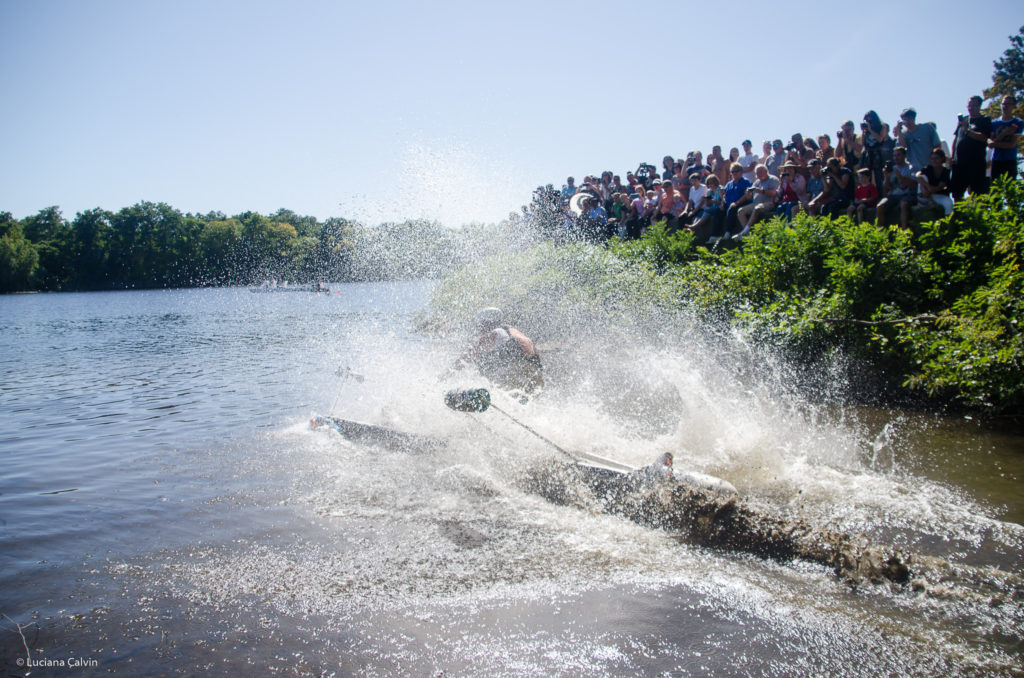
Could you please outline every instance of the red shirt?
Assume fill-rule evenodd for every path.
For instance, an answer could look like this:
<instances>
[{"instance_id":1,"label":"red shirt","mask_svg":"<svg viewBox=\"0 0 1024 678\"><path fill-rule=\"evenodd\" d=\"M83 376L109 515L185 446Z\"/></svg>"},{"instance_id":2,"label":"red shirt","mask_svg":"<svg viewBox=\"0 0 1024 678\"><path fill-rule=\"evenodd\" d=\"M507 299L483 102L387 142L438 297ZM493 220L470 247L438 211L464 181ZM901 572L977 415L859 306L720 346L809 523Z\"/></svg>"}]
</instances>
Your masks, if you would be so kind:
<instances>
[{"instance_id":1,"label":"red shirt","mask_svg":"<svg viewBox=\"0 0 1024 678\"><path fill-rule=\"evenodd\" d=\"M877 188L872 182L865 185L859 184L858 185L855 192L855 201L865 201L869 207L875 207L879 199L879 196Z\"/></svg>"}]
</instances>

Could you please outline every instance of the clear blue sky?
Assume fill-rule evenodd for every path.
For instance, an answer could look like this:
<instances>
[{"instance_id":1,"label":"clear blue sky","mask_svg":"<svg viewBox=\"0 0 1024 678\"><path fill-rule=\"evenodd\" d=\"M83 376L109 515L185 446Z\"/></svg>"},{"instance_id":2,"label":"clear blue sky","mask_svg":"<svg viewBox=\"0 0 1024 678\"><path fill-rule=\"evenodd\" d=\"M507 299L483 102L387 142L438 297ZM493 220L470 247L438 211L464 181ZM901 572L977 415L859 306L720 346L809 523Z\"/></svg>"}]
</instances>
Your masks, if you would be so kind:
<instances>
[{"instance_id":1,"label":"clear blue sky","mask_svg":"<svg viewBox=\"0 0 1024 678\"><path fill-rule=\"evenodd\" d=\"M607 169L623 175L641 160L660 165L661 156L732 145L799 133L833 133L841 122L875 108L891 124L905 106L916 106L920 121L934 120L947 139L969 96L991 84L992 65L1024 22L1024 5L1017 1L939 2L672 2L632 4L624 2L360 2L232 0L0 0L0 209L20 218L57 204L67 218L92 207L116 210L143 200L165 202L185 212L272 212L281 207L318 217L345 216L366 222L424 216L450 224L499 220L528 200L533 187Z\"/></svg>"}]
</instances>

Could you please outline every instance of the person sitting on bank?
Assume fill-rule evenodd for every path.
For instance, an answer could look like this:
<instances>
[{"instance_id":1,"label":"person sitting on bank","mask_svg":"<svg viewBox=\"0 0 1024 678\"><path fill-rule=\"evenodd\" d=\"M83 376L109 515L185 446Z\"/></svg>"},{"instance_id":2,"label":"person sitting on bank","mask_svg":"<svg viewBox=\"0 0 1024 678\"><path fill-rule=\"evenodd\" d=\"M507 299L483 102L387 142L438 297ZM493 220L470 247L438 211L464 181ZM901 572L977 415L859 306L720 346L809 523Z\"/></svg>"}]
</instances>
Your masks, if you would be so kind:
<instances>
[{"instance_id":1,"label":"person sitting on bank","mask_svg":"<svg viewBox=\"0 0 1024 678\"><path fill-rule=\"evenodd\" d=\"M809 213L833 217L843 214L852 202L855 191L855 183L852 177L853 173L849 168L841 166L839 158L833 157L827 161L822 175L824 188L822 192L809 203Z\"/></svg>"},{"instance_id":2,"label":"person sitting on bank","mask_svg":"<svg viewBox=\"0 0 1024 678\"><path fill-rule=\"evenodd\" d=\"M899 209L900 226L904 229L908 227L911 208L917 204L917 182L906 159L906 149L900 146L894 149L894 162L885 164L883 169L885 196L877 203L877 224L882 227L887 226L887 215L890 209Z\"/></svg>"},{"instance_id":3,"label":"person sitting on bank","mask_svg":"<svg viewBox=\"0 0 1024 678\"><path fill-rule=\"evenodd\" d=\"M490 307L480 310L475 319L477 333L473 343L456 362L452 369L460 369L464 364L475 363L480 374L502 388L509 390L519 390L529 394L543 388L544 384L540 358L532 341L516 328L503 324L503 313L499 308Z\"/></svg>"},{"instance_id":4,"label":"person sitting on bank","mask_svg":"<svg viewBox=\"0 0 1024 678\"><path fill-rule=\"evenodd\" d=\"M855 197L854 202L848 209L846 214L852 218L856 214L856 220L858 224L863 223L867 217L867 210L875 208L879 200L879 196L877 188L872 180L872 173L867 167L857 170L858 185L855 190Z\"/></svg>"},{"instance_id":5,"label":"person sitting on bank","mask_svg":"<svg viewBox=\"0 0 1024 678\"><path fill-rule=\"evenodd\" d=\"M742 200L743 203L736 212L737 220L740 231L732 236L733 241L739 240L747 236L751 228L760 218L772 215L780 183L778 178L771 176L764 164L758 164L755 169L756 179Z\"/></svg>"},{"instance_id":6,"label":"person sitting on bank","mask_svg":"<svg viewBox=\"0 0 1024 678\"><path fill-rule=\"evenodd\" d=\"M953 204L950 184L951 172L945 165L948 157L940 146L936 146L932 152L929 165L915 175L919 186L918 202L919 206L941 208L946 216L953 212Z\"/></svg>"}]
</instances>

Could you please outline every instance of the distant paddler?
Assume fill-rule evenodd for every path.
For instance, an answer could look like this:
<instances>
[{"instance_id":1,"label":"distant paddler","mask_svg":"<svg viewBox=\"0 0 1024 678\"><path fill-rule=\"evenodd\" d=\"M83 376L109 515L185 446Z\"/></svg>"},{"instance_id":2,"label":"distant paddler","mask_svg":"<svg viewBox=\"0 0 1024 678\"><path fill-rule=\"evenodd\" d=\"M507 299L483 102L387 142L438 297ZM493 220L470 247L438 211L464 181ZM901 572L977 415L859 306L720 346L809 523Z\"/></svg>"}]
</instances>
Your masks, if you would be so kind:
<instances>
[{"instance_id":1,"label":"distant paddler","mask_svg":"<svg viewBox=\"0 0 1024 678\"><path fill-rule=\"evenodd\" d=\"M532 340L517 329L503 323L503 313L499 308L489 307L480 311L475 317L476 335L472 344L455 363L453 369L461 369L465 364L474 363L482 375L501 388L530 394L544 387L541 362Z\"/></svg>"}]
</instances>

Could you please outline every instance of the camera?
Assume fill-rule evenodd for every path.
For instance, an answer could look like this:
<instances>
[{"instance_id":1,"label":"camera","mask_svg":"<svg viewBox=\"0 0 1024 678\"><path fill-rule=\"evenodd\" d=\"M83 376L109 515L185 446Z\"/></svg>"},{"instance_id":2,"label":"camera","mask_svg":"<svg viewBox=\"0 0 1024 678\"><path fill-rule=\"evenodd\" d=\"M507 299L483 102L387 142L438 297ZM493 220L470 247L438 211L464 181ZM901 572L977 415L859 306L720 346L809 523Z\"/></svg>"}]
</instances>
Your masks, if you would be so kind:
<instances>
[{"instance_id":1,"label":"camera","mask_svg":"<svg viewBox=\"0 0 1024 678\"><path fill-rule=\"evenodd\" d=\"M883 170L886 171L891 172L894 168L894 162L892 161L887 161L884 163Z\"/></svg>"},{"instance_id":2,"label":"camera","mask_svg":"<svg viewBox=\"0 0 1024 678\"><path fill-rule=\"evenodd\" d=\"M791 143L784 146L784 150L788 151L792 151L797 149L797 145L795 143Z\"/></svg>"}]
</instances>

